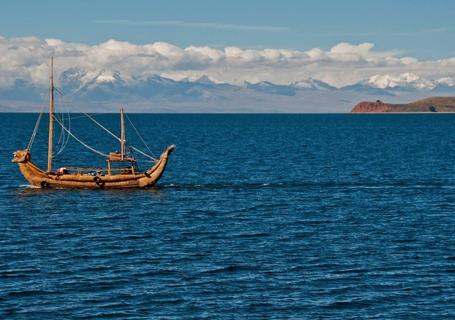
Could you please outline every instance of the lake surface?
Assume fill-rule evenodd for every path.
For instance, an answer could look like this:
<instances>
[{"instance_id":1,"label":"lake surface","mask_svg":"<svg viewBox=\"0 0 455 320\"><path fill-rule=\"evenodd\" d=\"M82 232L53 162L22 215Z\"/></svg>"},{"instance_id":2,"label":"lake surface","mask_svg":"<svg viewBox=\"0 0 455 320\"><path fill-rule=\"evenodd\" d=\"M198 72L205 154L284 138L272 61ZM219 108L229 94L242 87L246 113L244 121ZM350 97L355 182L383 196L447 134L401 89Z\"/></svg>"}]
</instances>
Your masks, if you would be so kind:
<instances>
[{"instance_id":1,"label":"lake surface","mask_svg":"<svg viewBox=\"0 0 455 320\"><path fill-rule=\"evenodd\" d=\"M455 115L129 115L157 155L170 143L177 145L164 176L154 189L121 191L30 189L11 160L11 153L26 146L37 116L33 114L0 114L1 157L0 212L0 319L107 318L130 319L350 319L448 319L455 318ZM74 114L71 126L75 134L104 151L119 150L114 140L85 119ZM55 163L55 167L74 165L103 165L106 161L71 142ZM44 168L46 161L46 121L32 149L32 158ZM118 133L118 115L99 115L95 118ZM137 141L130 126L127 130L127 141Z\"/></svg>"}]
</instances>

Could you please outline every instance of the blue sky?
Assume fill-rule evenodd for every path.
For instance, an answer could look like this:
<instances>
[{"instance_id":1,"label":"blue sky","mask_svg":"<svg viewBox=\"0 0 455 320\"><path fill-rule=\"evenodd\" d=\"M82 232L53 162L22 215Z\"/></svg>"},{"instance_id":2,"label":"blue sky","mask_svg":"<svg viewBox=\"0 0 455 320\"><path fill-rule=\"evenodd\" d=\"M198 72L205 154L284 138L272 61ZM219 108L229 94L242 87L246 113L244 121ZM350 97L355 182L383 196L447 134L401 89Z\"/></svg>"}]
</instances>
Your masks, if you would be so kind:
<instances>
[{"instance_id":1,"label":"blue sky","mask_svg":"<svg viewBox=\"0 0 455 320\"><path fill-rule=\"evenodd\" d=\"M455 9L455 1L441 0L425 1L394 0L368 1L355 0L279 1L266 0L258 1L253 0L205 1L201 0L185 1L168 0L164 1L109 1L103 0L93 1L39 1L3 0L0 5L0 36L11 37L36 36L40 38L57 38L66 41L94 44L113 39L140 44L164 41L183 47L191 45L217 47L236 46L244 48L280 48L305 50L316 47L327 49L340 42L358 43L371 42L375 44L375 49L383 51L398 50L403 54L425 59L455 56L455 24L453 16Z\"/></svg>"}]
</instances>

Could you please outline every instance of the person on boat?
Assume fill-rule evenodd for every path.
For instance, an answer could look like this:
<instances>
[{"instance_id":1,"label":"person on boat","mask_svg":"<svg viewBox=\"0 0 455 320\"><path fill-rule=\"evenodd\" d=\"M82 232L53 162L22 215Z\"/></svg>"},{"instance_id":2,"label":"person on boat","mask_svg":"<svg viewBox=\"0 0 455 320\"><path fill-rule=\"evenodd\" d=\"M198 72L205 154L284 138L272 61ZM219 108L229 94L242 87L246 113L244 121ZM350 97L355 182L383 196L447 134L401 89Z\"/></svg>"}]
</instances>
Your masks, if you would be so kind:
<instances>
[{"instance_id":1,"label":"person on boat","mask_svg":"<svg viewBox=\"0 0 455 320\"><path fill-rule=\"evenodd\" d=\"M68 174L68 172L67 168L63 167L60 168L56 170L56 175L58 176L66 174Z\"/></svg>"}]
</instances>

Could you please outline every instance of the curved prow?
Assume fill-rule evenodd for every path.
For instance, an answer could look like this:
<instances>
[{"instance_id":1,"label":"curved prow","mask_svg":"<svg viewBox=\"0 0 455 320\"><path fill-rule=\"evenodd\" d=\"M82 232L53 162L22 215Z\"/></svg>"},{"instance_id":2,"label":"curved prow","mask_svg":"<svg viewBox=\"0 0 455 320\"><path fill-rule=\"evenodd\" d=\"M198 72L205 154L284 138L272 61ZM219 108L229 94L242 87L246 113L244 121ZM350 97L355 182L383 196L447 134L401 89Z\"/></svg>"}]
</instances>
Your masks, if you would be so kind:
<instances>
[{"instance_id":1,"label":"curved prow","mask_svg":"<svg viewBox=\"0 0 455 320\"><path fill-rule=\"evenodd\" d=\"M168 153L166 154L169 155L175 150L176 146L177 145L173 144L169 146L168 146L165 151L161 156L163 156L164 153Z\"/></svg>"},{"instance_id":2,"label":"curved prow","mask_svg":"<svg viewBox=\"0 0 455 320\"><path fill-rule=\"evenodd\" d=\"M155 165L144 173L145 177L140 179L139 182L141 186L151 186L155 184L160 178L164 172L165 169L167 164L169 155L175 150L176 146L173 144L169 146L168 146L160 156L159 160L157 161Z\"/></svg>"}]
</instances>

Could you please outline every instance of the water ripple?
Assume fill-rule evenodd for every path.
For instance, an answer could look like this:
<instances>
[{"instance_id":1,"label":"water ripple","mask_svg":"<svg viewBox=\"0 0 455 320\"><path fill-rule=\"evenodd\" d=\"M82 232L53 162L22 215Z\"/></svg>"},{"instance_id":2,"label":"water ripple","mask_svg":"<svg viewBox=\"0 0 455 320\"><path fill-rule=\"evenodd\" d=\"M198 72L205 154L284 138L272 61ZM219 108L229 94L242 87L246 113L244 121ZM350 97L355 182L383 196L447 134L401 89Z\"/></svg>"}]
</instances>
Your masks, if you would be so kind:
<instances>
[{"instance_id":1,"label":"water ripple","mask_svg":"<svg viewBox=\"0 0 455 320\"><path fill-rule=\"evenodd\" d=\"M0 319L11 319L327 319L454 319L455 275L455 166L455 154L446 150L455 150L455 117L451 115L370 117L351 117L347 115L138 115L136 120L154 151L172 142L178 145L162 180L156 187L145 190L51 190L30 188L10 161L10 153L24 143L6 129L33 126L34 115L2 115L0 128L6 152L1 153L2 175L0 208ZM97 158L69 146L66 160L97 164ZM46 159L46 135L40 135L33 151L33 159ZM106 125L117 126L117 117L106 115ZM82 127L86 138L97 138L97 134Z\"/></svg>"}]
</instances>

